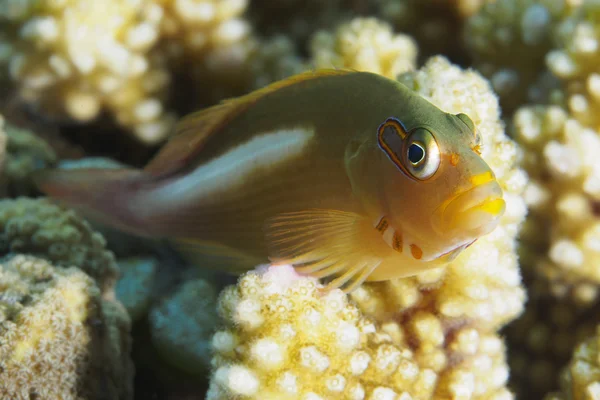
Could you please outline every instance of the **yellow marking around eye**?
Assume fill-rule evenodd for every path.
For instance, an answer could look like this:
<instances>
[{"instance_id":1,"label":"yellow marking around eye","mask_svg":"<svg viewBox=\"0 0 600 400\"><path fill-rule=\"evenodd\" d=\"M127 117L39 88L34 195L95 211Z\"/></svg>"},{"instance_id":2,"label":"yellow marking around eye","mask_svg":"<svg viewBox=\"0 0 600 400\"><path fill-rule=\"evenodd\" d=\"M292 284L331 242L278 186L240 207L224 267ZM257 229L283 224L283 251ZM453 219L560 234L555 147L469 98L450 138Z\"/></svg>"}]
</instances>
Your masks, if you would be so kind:
<instances>
[{"instance_id":1,"label":"yellow marking around eye","mask_svg":"<svg viewBox=\"0 0 600 400\"><path fill-rule=\"evenodd\" d=\"M497 199L492 201L486 202L479 206L474 209L479 210L486 212L487 212L493 215L497 215L503 211L505 207L505 203L503 199Z\"/></svg>"},{"instance_id":2,"label":"yellow marking around eye","mask_svg":"<svg viewBox=\"0 0 600 400\"><path fill-rule=\"evenodd\" d=\"M410 247L412 256L416 259L421 259L423 253L421 249L417 245L413 244L411 244Z\"/></svg>"},{"instance_id":3,"label":"yellow marking around eye","mask_svg":"<svg viewBox=\"0 0 600 400\"><path fill-rule=\"evenodd\" d=\"M456 166L458 164L460 157L458 154L454 153L452 153L450 157L450 163L452 166Z\"/></svg>"},{"instance_id":4,"label":"yellow marking around eye","mask_svg":"<svg viewBox=\"0 0 600 400\"><path fill-rule=\"evenodd\" d=\"M489 182L494 180L494 176L493 176L492 172L489 171L484 173L476 175L470 178L470 182L475 186L478 186Z\"/></svg>"},{"instance_id":5,"label":"yellow marking around eye","mask_svg":"<svg viewBox=\"0 0 600 400\"><path fill-rule=\"evenodd\" d=\"M393 249L397 251L402 252L403 242L402 235L399 233L395 231L394 232L392 242Z\"/></svg>"},{"instance_id":6,"label":"yellow marking around eye","mask_svg":"<svg viewBox=\"0 0 600 400\"><path fill-rule=\"evenodd\" d=\"M479 155L483 154L482 153L482 146L478 144L478 145L473 146L472 149L473 151Z\"/></svg>"},{"instance_id":7,"label":"yellow marking around eye","mask_svg":"<svg viewBox=\"0 0 600 400\"><path fill-rule=\"evenodd\" d=\"M382 217L378 223L375 228L377 231L383 234L387 228L388 228L389 224L385 216L383 217Z\"/></svg>"}]
</instances>

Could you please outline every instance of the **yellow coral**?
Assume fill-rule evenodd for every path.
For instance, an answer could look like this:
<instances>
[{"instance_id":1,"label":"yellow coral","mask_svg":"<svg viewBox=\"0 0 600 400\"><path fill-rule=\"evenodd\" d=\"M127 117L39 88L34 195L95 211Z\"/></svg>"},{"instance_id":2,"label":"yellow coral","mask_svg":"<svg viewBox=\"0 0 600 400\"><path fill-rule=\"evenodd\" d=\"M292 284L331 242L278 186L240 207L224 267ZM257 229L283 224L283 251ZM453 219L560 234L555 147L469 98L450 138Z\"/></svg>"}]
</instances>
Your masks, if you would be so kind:
<instances>
[{"instance_id":1,"label":"yellow coral","mask_svg":"<svg viewBox=\"0 0 600 400\"><path fill-rule=\"evenodd\" d=\"M600 275L596 266L600 261L600 251L595 244L600 236L600 219L595 214L594 205L600 198L600 164L597 159L600 149L600 133L582 126L576 119L570 118L566 111L556 106L534 106L520 108L514 117L514 136L525 148L524 165L531 177L526 196L531 213L523 238L530 246L530 252L541 251L528 267L535 269L536 274L550 281L550 290L558 297L571 296L578 302L584 304L597 300Z\"/></svg>"},{"instance_id":2,"label":"yellow coral","mask_svg":"<svg viewBox=\"0 0 600 400\"><path fill-rule=\"evenodd\" d=\"M317 68L347 68L376 73L394 79L401 73L414 69L417 56L417 44L411 37L401 34L394 34L389 24L375 18L356 18L349 22L342 24L332 33L324 31L318 32L311 39L312 64Z\"/></svg>"},{"instance_id":3,"label":"yellow coral","mask_svg":"<svg viewBox=\"0 0 600 400\"><path fill-rule=\"evenodd\" d=\"M472 329L458 329L454 338L446 338L436 317L425 312L416 315L406 330L394 324L378 325L362 314L339 289L321 296L316 279L299 277L290 266L272 266L245 274L236 285L226 288L220 296L219 307L227 326L213 336L214 370L207 398L213 400L239 396L250 399L321 399L330 398L365 399L428 399L433 398L456 399L503 399L511 396L504 386L508 375L503 357L504 349L501 341L495 334L480 334ZM431 347L446 342L448 349L437 354L423 354L411 345L422 337Z\"/></svg>"},{"instance_id":4,"label":"yellow coral","mask_svg":"<svg viewBox=\"0 0 600 400\"><path fill-rule=\"evenodd\" d=\"M118 304L102 300L100 291L93 280L76 268L63 269L54 267L45 260L19 255L0 264L0 399L28 400L32 398L49 399L101 399L124 400L133 398L132 385L133 367L129 357L129 318Z\"/></svg>"},{"instance_id":5,"label":"yellow coral","mask_svg":"<svg viewBox=\"0 0 600 400\"><path fill-rule=\"evenodd\" d=\"M9 0L0 5L0 23L4 26L0 37L0 66L16 86L23 99L39 108L41 112L85 122L96 118L103 109L109 110L120 124L135 131L136 135L145 142L153 143L164 138L173 122L165 110L163 104L169 77L160 57L153 57L150 53L160 34L160 24L163 12L157 5L145 0L112 0L93 2L77 0L53 1L15 1Z\"/></svg>"},{"instance_id":6,"label":"yellow coral","mask_svg":"<svg viewBox=\"0 0 600 400\"><path fill-rule=\"evenodd\" d=\"M113 286L118 270L113 253L106 249L104 238L98 233L92 230L89 224L73 211L59 207L44 199L19 198L14 200L0 200L0 252L4 254L9 252L31 254L50 260L54 265L68 267L75 266L80 268L97 281L99 287L104 291Z\"/></svg>"}]
</instances>

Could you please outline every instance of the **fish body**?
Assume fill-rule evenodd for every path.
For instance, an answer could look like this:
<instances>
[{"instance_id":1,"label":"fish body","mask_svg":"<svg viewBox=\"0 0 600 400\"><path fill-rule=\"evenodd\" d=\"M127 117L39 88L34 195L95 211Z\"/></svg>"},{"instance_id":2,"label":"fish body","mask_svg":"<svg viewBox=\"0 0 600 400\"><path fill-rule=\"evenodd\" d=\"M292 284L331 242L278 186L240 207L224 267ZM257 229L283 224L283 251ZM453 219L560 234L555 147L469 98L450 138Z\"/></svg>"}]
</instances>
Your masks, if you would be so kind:
<instances>
[{"instance_id":1,"label":"fish body","mask_svg":"<svg viewBox=\"0 0 600 400\"><path fill-rule=\"evenodd\" d=\"M365 280L385 280L409 275L446 264L477 238L493 230L504 210L503 194L490 168L479 155L479 138L468 116L445 113L400 83L371 73L344 71L326 71L295 76L248 95L187 116L180 123L173 138L143 170L123 169L49 170L36 177L41 190L106 222L139 235L168 238L182 253L192 259L209 255L240 272L267 261L292 263L299 271L333 279L330 286L351 290Z\"/></svg>"}]
</instances>

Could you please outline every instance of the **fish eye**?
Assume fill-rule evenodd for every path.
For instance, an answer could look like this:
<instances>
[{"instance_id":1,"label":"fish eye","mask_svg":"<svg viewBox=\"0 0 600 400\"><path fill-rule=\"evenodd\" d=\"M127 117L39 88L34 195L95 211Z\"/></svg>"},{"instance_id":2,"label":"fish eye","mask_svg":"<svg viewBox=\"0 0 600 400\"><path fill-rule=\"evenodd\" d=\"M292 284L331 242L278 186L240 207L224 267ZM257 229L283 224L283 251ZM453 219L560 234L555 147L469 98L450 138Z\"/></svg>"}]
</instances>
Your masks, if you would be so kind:
<instances>
[{"instance_id":1,"label":"fish eye","mask_svg":"<svg viewBox=\"0 0 600 400\"><path fill-rule=\"evenodd\" d=\"M420 128L416 130L409 135L406 140L406 144L404 154L404 164L406 169L415 179L422 180L428 179L436 173L440 164L440 151L437 143L433 135L428 130Z\"/></svg>"}]
</instances>

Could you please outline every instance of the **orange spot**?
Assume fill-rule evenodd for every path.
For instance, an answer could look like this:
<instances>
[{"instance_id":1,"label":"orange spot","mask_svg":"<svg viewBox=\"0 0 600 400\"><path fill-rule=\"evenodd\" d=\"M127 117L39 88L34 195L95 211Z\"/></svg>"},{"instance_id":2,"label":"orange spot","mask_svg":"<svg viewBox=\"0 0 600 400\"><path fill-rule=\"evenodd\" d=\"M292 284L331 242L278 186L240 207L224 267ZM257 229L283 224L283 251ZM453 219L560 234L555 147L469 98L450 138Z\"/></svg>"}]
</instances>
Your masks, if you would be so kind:
<instances>
[{"instance_id":1,"label":"orange spot","mask_svg":"<svg viewBox=\"0 0 600 400\"><path fill-rule=\"evenodd\" d=\"M482 153L482 146L478 144L478 145L473 146L472 149L473 151L479 155L483 154Z\"/></svg>"},{"instance_id":2,"label":"orange spot","mask_svg":"<svg viewBox=\"0 0 600 400\"><path fill-rule=\"evenodd\" d=\"M423 253L421 249L417 245L413 244L411 244L410 247L412 256L416 259L421 259Z\"/></svg>"},{"instance_id":3,"label":"orange spot","mask_svg":"<svg viewBox=\"0 0 600 400\"><path fill-rule=\"evenodd\" d=\"M458 154L454 153L452 153L450 157L450 163L452 166L456 166L458 164L460 157Z\"/></svg>"}]
</instances>

